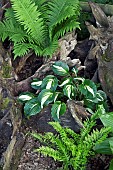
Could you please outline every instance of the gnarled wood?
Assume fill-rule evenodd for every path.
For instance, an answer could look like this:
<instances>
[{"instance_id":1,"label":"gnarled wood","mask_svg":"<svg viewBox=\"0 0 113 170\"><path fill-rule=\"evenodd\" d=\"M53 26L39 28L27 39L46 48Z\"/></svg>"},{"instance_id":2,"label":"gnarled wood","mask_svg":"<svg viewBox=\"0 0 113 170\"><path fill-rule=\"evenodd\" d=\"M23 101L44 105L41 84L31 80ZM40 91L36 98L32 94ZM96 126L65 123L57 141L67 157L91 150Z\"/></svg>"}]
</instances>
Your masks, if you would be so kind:
<instances>
[{"instance_id":1,"label":"gnarled wood","mask_svg":"<svg viewBox=\"0 0 113 170\"><path fill-rule=\"evenodd\" d=\"M98 71L99 79L103 89L111 100L111 101L113 105L113 17L107 17L100 7L97 4L90 2L90 6L92 10L94 16L96 20L97 27L95 27L89 23L86 23L88 29L90 33L90 38L94 40L95 41L95 45L93 49L90 51L90 55L91 57L95 57L97 58L98 66Z\"/></svg>"}]
</instances>

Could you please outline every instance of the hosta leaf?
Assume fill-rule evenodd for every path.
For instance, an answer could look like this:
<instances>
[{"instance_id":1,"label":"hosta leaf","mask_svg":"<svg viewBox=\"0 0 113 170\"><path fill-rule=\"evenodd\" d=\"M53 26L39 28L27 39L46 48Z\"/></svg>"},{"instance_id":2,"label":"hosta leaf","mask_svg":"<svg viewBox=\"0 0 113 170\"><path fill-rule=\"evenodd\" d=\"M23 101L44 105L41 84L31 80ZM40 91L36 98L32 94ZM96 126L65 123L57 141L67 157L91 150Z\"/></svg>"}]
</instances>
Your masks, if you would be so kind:
<instances>
[{"instance_id":1,"label":"hosta leaf","mask_svg":"<svg viewBox=\"0 0 113 170\"><path fill-rule=\"evenodd\" d=\"M104 126L109 127L111 127L112 128L112 132L113 132L113 112L109 112L111 113L107 113L100 116L100 118L102 122L104 125Z\"/></svg>"},{"instance_id":2,"label":"hosta leaf","mask_svg":"<svg viewBox=\"0 0 113 170\"><path fill-rule=\"evenodd\" d=\"M87 98L91 99L96 97L97 89L96 85L95 84L95 83L90 80L86 79L83 80L85 81L81 82L83 83L79 85L79 91Z\"/></svg>"},{"instance_id":3,"label":"hosta leaf","mask_svg":"<svg viewBox=\"0 0 113 170\"><path fill-rule=\"evenodd\" d=\"M65 75L69 74L69 68L67 64L61 61L57 61L57 63L56 61L54 65L53 63L52 69L55 74L61 76L67 76Z\"/></svg>"},{"instance_id":4,"label":"hosta leaf","mask_svg":"<svg viewBox=\"0 0 113 170\"><path fill-rule=\"evenodd\" d=\"M74 76L77 76L78 70L76 67L73 67L71 71L76 75Z\"/></svg>"},{"instance_id":5,"label":"hosta leaf","mask_svg":"<svg viewBox=\"0 0 113 170\"><path fill-rule=\"evenodd\" d=\"M56 90L58 84L58 80L55 76L51 75L49 75L45 77L42 82L41 88L44 89L50 89L54 91Z\"/></svg>"},{"instance_id":6,"label":"hosta leaf","mask_svg":"<svg viewBox=\"0 0 113 170\"><path fill-rule=\"evenodd\" d=\"M38 98L36 98L38 97L34 98L30 100L27 102L26 103L24 107L24 112L26 116L30 116L35 115L41 111L41 107L39 101L38 103Z\"/></svg>"},{"instance_id":7,"label":"hosta leaf","mask_svg":"<svg viewBox=\"0 0 113 170\"><path fill-rule=\"evenodd\" d=\"M94 100L84 99L84 105L88 108L90 108L93 112L95 109L95 103L92 101Z\"/></svg>"},{"instance_id":8,"label":"hosta leaf","mask_svg":"<svg viewBox=\"0 0 113 170\"><path fill-rule=\"evenodd\" d=\"M65 103L61 103L61 101L57 101L52 105L51 114L52 116L55 121L59 121L59 117L65 113L66 111L66 104Z\"/></svg>"},{"instance_id":9,"label":"hosta leaf","mask_svg":"<svg viewBox=\"0 0 113 170\"><path fill-rule=\"evenodd\" d=\"M42 90L39 94L38 99L39 100L41 104L41 108L43 108L44 105L48 105L50 103L54 101L54 97L55 95L53 91L51 90L46 89Z\"/></svg>"},{"instance_id":10,"label":"hosta leaf","mask_svg":"<svg viewBox=\"0 0 113 170\"><path fill-rule=\"evenodd\" d=\"M58 97L61 92L55 92L54 101L55 102L56 101Z\"/></svg>"},{"instance_id":11,"label":"hosta leaf","mask_svg":"<svg viewBox=\"0 0 113 170\"><path fill-rule=\"evenodd\" d=\"M24 103L32 99L33 97L34 99L34 95L32 93L28 92L24 92L20 94L18 98L19 100L20 101Z\"/></svg>"},{"instance_id":12,"label":"hosta leaf","mask_svg":"<svg viewBox=\"0 0 113 170\"><path fill-rule=\"evenodd\" d=\"M31 86L32 88L37 90L41 88L42 81L37 80L39 79L34 79L32 83L31 82Z\"/></svg>"},{"instance_id":13,"label":"hosta leaf","mask_svg":"<svg viewBox=\"0 0 113 170\"><path fill-rule=\"evenodd\" d=\"M94 98L95 96L95 94L93 90L90 86L86 86L86 88L88 91L89 92L93 95Z\"/></svg>"},{"instance_id":14,"label":"hosta leaf","mask_svg":"<svg viewBox=\"0 0 113 170\"><path fill-rule=\"evenodd\" d=\"M82 81L82 82L86 79L79 77L77 77L73 79L75 82L78 81Z\"/></svg>"},{"instance_id":15,"label":"hosta leaf","mask_svg":"<svg viewBox=\"0 0 113 170\"><path fill-rule=\"evenodd\" d=\"M73 99L71 98L75 96L75 89L73 85L67 84L69 85L65 85L63 89L64 95L66 95L69 99Z\"/></svg>"},{"instance_id":16,"label":"hosta leaf","mask_svg":"<svg viewBox=\"0 0 113 170\"><path fill-rule=\"evenodd\" d=\"M102 96L104 100L107 100L107 96L105 92L101 90L98 90L97 93L98 93Z\"/></svg>"},{"instance_id":17,"label":"hosta leaf","mask_svg":"<svg viewBox=\"0 0 113 170\"><path fill-rule=\"evenodd\" d=\"M110 163L109 170L113 170L113 158Z\"/></svg>"},{"instance_id":18,"label":"hosta leaf","mask_svg":"<svg viewBox=\"0 0 113 170\"><path fill-rule=\"evenodd\" d=\"M104 99L102 95L101 95L98 91L96 95L98 101L100 102L105 100Z\"/></svg>"},{"instance_id":19,"label":"hosta leaf","mask_svg":"<svg viewBox=\"0 0 113 170\"><path fill-rule=\"evenodd\" d=\"M72 82L72 79L70 78L66 78L62 80L64 81L61 83L62 84L58 86L61 87Z\"/></svg>"},{"instance_id":20,"label":"hosta leaf","mask_svg":"<svg viewBox=\"0 0 113 170\"><path fill-rule=\"evenodd\" d=\"M98 153L110 155L113 154L113 149L112 151L111 147L113 144L113 137L111 137L105 140L99 144L97 144L94 148L94 150ZM110 147L110 143L112 143L111 145Z\"/></svg>"}]
</instances>

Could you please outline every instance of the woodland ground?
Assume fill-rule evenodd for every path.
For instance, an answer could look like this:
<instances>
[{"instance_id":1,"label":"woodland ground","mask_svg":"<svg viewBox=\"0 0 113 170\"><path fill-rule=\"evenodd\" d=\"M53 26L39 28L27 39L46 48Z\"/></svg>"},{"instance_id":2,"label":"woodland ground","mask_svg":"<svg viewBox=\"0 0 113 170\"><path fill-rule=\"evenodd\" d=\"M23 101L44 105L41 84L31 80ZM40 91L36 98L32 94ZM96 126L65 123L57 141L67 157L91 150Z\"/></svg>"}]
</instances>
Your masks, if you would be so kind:
<instances>
[{"instance_id":1,"label":"woodland ground","mask_svg":"<svg viewBox=\"0 0 113 170\"><path fill-rule=\"evenodd\" d=\"M25 144L22 150L22 153L18 167L18 170L56 170L59 166L60 168L61 164L57 162L56 162L51 158L45 157L42 155L33 152L34 148L38 148L41 144L36 140L31 137L32 136L27 136L25 142ZM50 115L49 111L48 109L48 114L46 113L44 114L43 112L43 116L34 116L29 119L30 120L26 119L23 115L23 121L22 125L21 130L24 135L27 135L25 134L32 131L39 132L43 132L51 130L47 125L47 119L51 119L51 118L47 116ZM102 155L97 154L94 158L90 158L87 166L86 170L107 170L109 166L109 163L112 158L112 156ZM19 73L20 80L24 79L29 76L30 76L41 66L42 62L42 60L41 59L34 56L34 57L31 56L27 61L25 66L23 70ZM87 56L88 53L91 46L92 42L87 39L86 40L78 42L78 43L74 51L70 54L71 58L79 58L83 60L83 56ZM94 62L94 67L91 67L86 74L87 79L88 78L91 78L93 75L95 71L97 66L96 62ZM112 106L110 103L110 107L112 111ZM81 76L83 73L84 72L81 72ZM89 73L90 71L90 75Z\"/></svg>"}]
</instances>

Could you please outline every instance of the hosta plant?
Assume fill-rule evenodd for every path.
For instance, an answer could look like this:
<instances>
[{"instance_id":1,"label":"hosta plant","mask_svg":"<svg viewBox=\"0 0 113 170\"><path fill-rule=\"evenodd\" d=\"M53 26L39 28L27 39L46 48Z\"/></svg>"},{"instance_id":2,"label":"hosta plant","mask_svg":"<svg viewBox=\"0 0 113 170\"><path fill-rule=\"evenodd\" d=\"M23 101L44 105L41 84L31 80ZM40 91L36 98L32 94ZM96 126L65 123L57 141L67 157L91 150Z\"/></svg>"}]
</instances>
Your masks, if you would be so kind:
<instances>
[{"instance_id":1,"label":"hosta plant","mask_svg":"<svg viewBox=\"0 0 113 170\"><path fill-rule=\"evenodd\" d=\"M49 132L44 135L40 134L32 133L32 136L38 140L44 145L37 149L35 149L35 151L43 154L46 156L49 156L60 162L62 162L63 165L62 170L84 170L86 169L86 165L89 157L95 154L93 150L93 147L97 144L101 143L102 141L106 139L111 130L111 128L109 127L104 127L100 130L96 129L92 131L91 132L92 127L96 125L96 123L95 119L99 111L92 116L91 115L90 121L88 118L84 123L84 128L82 128L80 134L75 133L74 131L68 128L64 128L57 122L50 122L49 124L53 126L53 128L57 131L57 135L54 134Z\"/></svg>"},{"instance_id":2,"label":"hosta plant","mask_svg":"<svg viewBox=\"0 0 113 170\"><path fill-rule=\"evenodd\" d=\"M0 22L0 36L3 42L6 38L9 38L14 44L13 53L14 51L15 59L17 56L21 56L25 55L31 48L36 54L43 56L52 56L52 55L58 47L58 41L59 37L61 38L65 33L71 31L76 28L79 28L79 22L77 22L77 19L80 13L79 1L77 0L11 0L11 8L6 10L5 17L4 22Z\"/></svg>"},{"instance_id":3,"label":"hosta plant","mask_svg":"<svg viewBox=\"0 0 113 170\"><path fill-rule=\"evenodd\" d=\"M56 61L52 66L52 70L54 74L55 75L48 75L42 80L34 79L30 86L36 90L38 90L38 94L33 94L29 92L25 92L21 94L20 93L19 100L24 103L25 103L24 109L25 115L29 117L38 113L46 106L51 103L52 104L51 113L52 116L54 120L59 121L59 117L66 112L66 103L68 99L71 100L76 100L83 101L84 105L89 111L90 112L95 112L95 111L98 106L98 105L103 104L104 106L108 105L106 103L106 96L104 92L100 90L97 90L97 85L96 87L95 83L90 80L82 78L77 76L77 69L73 68L70 70L67 64L63 62L59 61Z\"/></svg>"}]
</instances>

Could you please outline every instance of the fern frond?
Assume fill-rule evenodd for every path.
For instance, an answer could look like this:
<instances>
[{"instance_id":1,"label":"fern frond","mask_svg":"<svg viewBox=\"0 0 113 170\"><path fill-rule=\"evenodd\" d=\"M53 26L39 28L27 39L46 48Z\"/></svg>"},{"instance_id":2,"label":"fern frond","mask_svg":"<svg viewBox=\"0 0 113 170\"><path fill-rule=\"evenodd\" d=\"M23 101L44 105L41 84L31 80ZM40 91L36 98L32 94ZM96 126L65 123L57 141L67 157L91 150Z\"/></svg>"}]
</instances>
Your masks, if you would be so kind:
<instances>
[{"instance_id":1,"label":"fern frond","mask_svg":"<svg viewBox=\"0 0 113 170\"><path fill-rule=\"evenodd\" d=\"M81 130L80 134L81 138L80 136L80 141L83 141L85 137L89 134L93 126L94 127L96 125L96 121L94 120L86 119L88 120L84 121L84 128L81 128L80 132Z\"/></svg>"},{"instance_id":2,"label":"fern frond","mask_svg":"<svg viewBox=\"0 0 113 170\"><path fill-rule=\"evenodd\" d=\"M61 128L63 127L57 122L49 122L50 126L51 124L55 130L59 133L60 137L59 136L60 139L63 143L64 147L66 147L66 151L67 153L70 152L70 148L72 152L72 154L76 152L76 141L73 140L72 136L68 136L67 132L65 128ZM70 144L71 142L71 146Z\"/></svg>"},{"instance_id":3,"label":"fern frond","mask_svg":"<svg viewBox=\"0 0 113 170\"><path fill-rule=\"evenodd\" d=\"M76 23L76 19L75 16L73 16L65 20L60 24L57 25L54 29L52 34L54 35L53 38L54 39L58 39L60 37L64 36L65 33L70 32L77 28L79 28L80 30L79 24L81 23L77 22Z\"/></svg>"},{"instance_id":4,"label":"fern frond","mask_svg":"<svg viewBox=\"0 0 113 170\"><path fill-rule=\"evenodd\" d=\"M23 56L28 53L30 48L30 44L28 43L17 43L15 44L14 45L13 51L14 55L14 59L16 59L16 57L21 56Z\"/></svg>"},{"instance_id":5,"label":"fern frond","mask_svg":"<svg viewBox=\"0 0 113 170\"><path fill-rule=\"evenodd\" d=\"M80 135L76 133L71 129L66 127L65 130L65 131L67 134L68 135L70 136L68 137L72 137L74 139L75 143L79 144L78 143L77 141L79 141Z\"/></svg>"},{"instance_id":6,"label":"fern frond","mask_svg":"<svg viewBox=\"0 0 113 170\"><path fill-rule=\"evenodd\" d=\"M55 160L62 161L62 158L60 156L58 151L52 148L50 148L46 146L46 147L43 146L38 149L35 149L36 152L39 152L45 155L45 156L49 156L52 157L55 161L57 161Z\"/></svg>"},{"instance_id":7,"label":"fern frond","mask_svg":"<svg viewBox=\"0 0 113 170\"><path fill-rule=\"evenodd\" d=\"M30 43L30 48L34 50L35 54L39 56L43 56L43 49L39 46L33 43Z\"/></svg>"},{"instance_id":8,"label":"fern frond","mask_svg":"<svg viewBox=\"0 0 113 170\"><path fill-rule=\"evenodd\" d=\"M76 15L76 11L78 16L79 10L79 2L74 0L55 0L48 3L48 5L49 7L47 12L48 18L47 16L48 23L47 23L49 27L50 33L50 37L52 36L51 33L54 28L57 24L59 24L68 18L69 18ZM76 10L77 8L77 12Z\"/></svg>"},{"instance_id":9,"label":"fern frond","mask_svg":"<svg viewBox=\"0 0 113 170\"><path fill-rule=\"evenodd\" d=\"M55 136L51 133L46 133L44 136L40 134L32 134L33 138L34 137L43 143L46 143L44 144L48 143L50 146L51 144L52 154L54 153L56 152L54 152L57 147L57 154L59 158L59 159L56 160L67 162L69 161L69 156L67 150L67 149L62 141L63 140L61 140L57 137ZM42 153L45 154L45 152L42 152L42 148L41 146L41 150L38 150ZM46 152L47 155L52 156L50 152L48 153ZM43 149L44 151L46 147L43 147ZM52 158L56 159L55 157ZM54 148L52 148L53 145ZM37 149L36 151L38 151ZM55 156L54 154L53 156ZM49 150L49 147L48 148Z\"/></svg>"},{"instance_id":10,"label":"fern frond","mask_svg":"<svg viewBox=\"0 0 113 170\"><path fill-rule=\"evenodd\" d=\"M47 56L52 57L53 53L57 50L58 46L58 41L55 40L54 42L54 40L48 44L50 45L46 47L43 51L43 56L49 57Z\"/></svg>"},{"instance_id":11,"label":"fern frond","mask_svg":"<svg viewBox=\"0 0 113 170\"><path fill-rule=\"evenodd\" d=\"M88 134L85 138L84 143L95 145L98 143L100 143L105 140L110 132L111 132L111 128L109 127L105 127L103 128L99 131L98 129L92 131L94 132L91 132L91 135Z\"/></svg>"},{"instance_id":12,"label":"fern frond","mask_svg":"<svg viewBox=\"0 0 113 170\"><path fill-rule=\"evenodd\" d=\"M48 2L51 0L34 0L32 1L36 3L34 4L39 8L37 9L41 12L41 16L44 16L44 14L48 7Z\"/></svg>"},{"instance_id":13,"label":"fern frond","mask_svg":"<svg viewBox=\"0 0 113 170\"><path fill-rule=\"evenodd\" d=\"M3 42L8 36L9 38L9 39L15 42L15 43L24 41L25 37L26 36L27 36L25 31L21 28L22 27L17 24L16 26L12 21L13 20L5 20L7 21L0 22L0 36L2 39Z\"/></svg>"},{"instance_id":14,"label":"fern frond","mask_svg":"<svg viewBox=\"0 0 113 170\"><path fill-rule=\"evenodd\" d=\"M15 13L15 16L18 21L24 26L24 28L28 34L32 36L33 38L39 45L42 44L43 41L46 34L46 30L45 30L43 18L40 17L41 15L40 11L36 8L38 7L34 5L36 4L34 3L30 0L11 0L12 4L12 7Z\"/></svg>"},{"instance_id":15,"label":"fern frond","mask_svg":"<svg viewBox=\"0 0 113 170\"><path fill-rule=\"evenodd\" d=\"M15 18L13 9L11 8L7 8L9 9L6 9L5 15L5 19L8 20L13 20L11 21L15 24L17 22Z\"/></svg>"},{"instance_id":16,"label":"fern frond","mask_svg":"<svg viewBox=\"0 0 113 170\"><path fill-rule=\"evenodd\" d=\"M36 3L34 4L37 6L38 6L39 9L43 7L43 5L48 1L46 0L31 0Z\"/></svg>"},{"instance_id":17,"label":"fern frond","mask_svg":"<svg viewBox=\"0 0 113 170\"><path fill-rule=\"evenodd\" d=\"M70 166L71 167L74 169L79 170L85 170L86 168L87 161L88 157L94 154L93 149L93 148L96 144L101 142L106 139L108 135L111 131L111 128L103 128L99 131L100 130L93 130L90 135L90 132L91 128L94 124L93 125L93 120L95 124L95 120L96 116L93 116L90 123L89 118L85 123L85 128L83 128L84 134L83 132L80 134L79 135L77 134L72 130L68 128L64 128L57 122L49 122L49 124L53 126L53 128L59 133L56 135L49 133L48 133L45 135L43 135L47 137L41 137L41 140L46 138L46 144L47 146L49 140L49 146L51 147L44 147L44 146L36 150L37 151L43 153L44 155L53 157L56 160L63 162L63 168L66 170L68 170ZM77 140L77 143L75 140L75 143L73 139ZM40 141L40 136L38 138ZM81 136L82 134L82 138ZM48 142L47 140L48 138Z\"/></svg>"}]
</instances>

